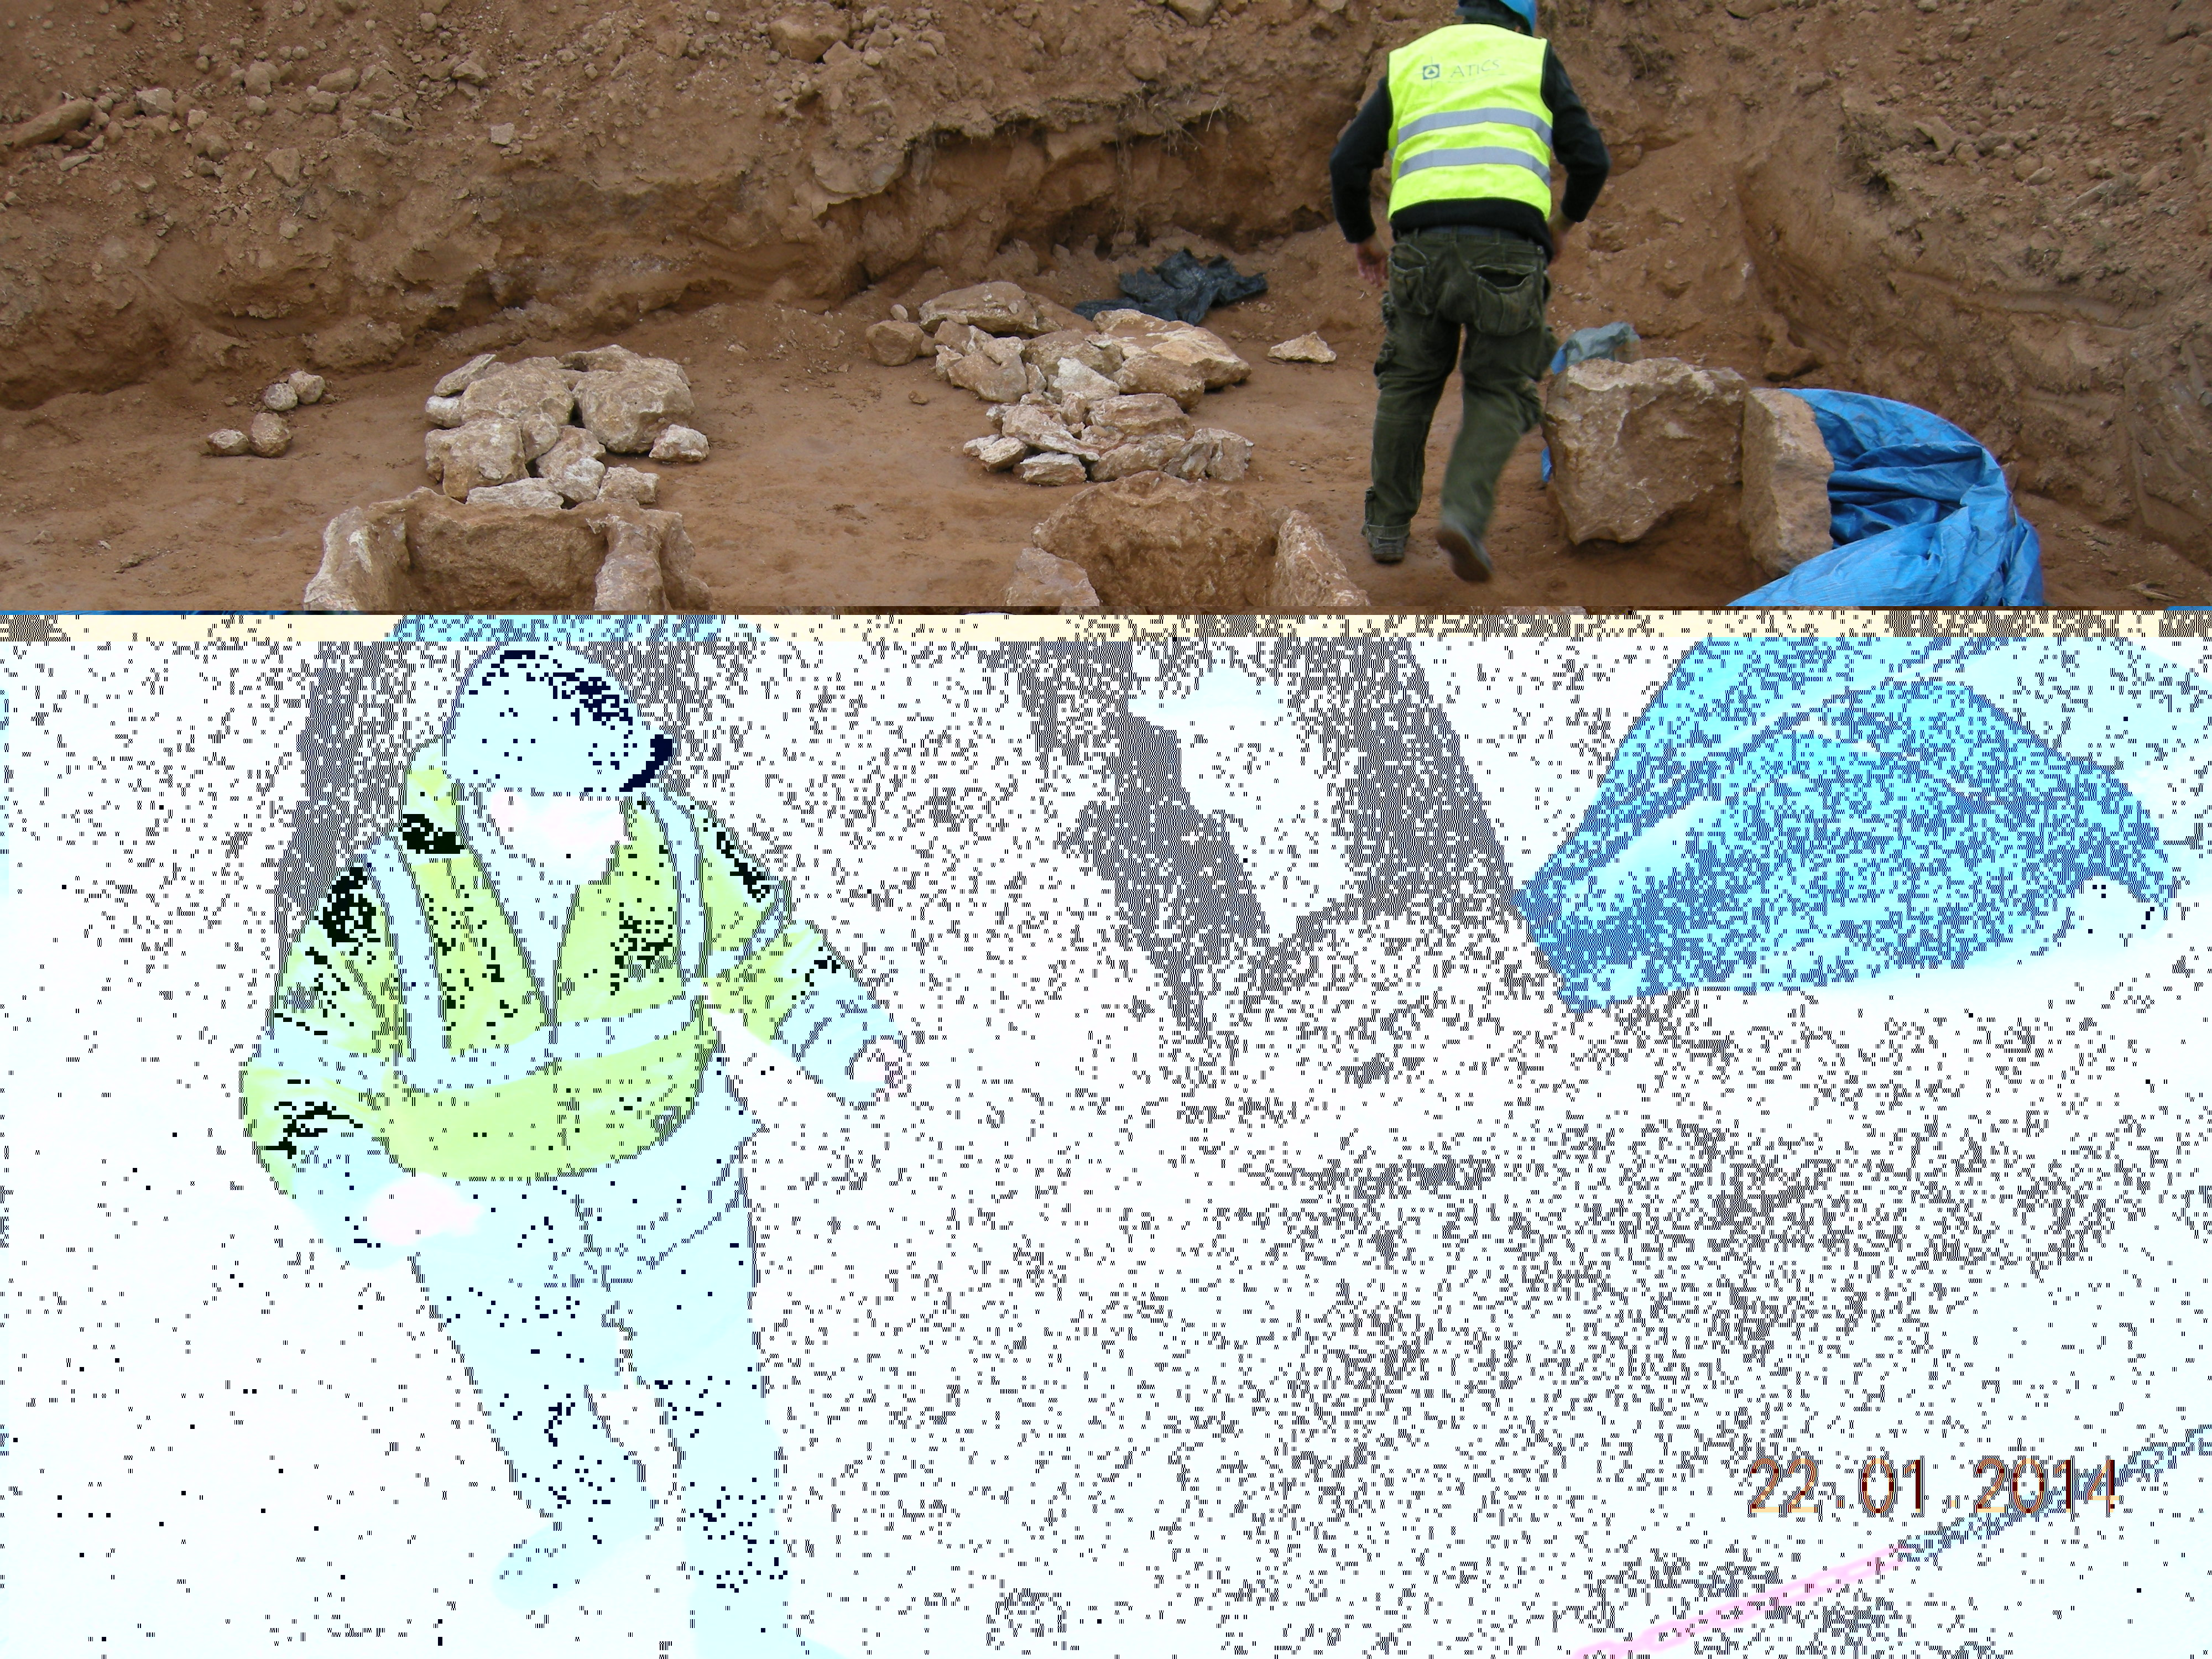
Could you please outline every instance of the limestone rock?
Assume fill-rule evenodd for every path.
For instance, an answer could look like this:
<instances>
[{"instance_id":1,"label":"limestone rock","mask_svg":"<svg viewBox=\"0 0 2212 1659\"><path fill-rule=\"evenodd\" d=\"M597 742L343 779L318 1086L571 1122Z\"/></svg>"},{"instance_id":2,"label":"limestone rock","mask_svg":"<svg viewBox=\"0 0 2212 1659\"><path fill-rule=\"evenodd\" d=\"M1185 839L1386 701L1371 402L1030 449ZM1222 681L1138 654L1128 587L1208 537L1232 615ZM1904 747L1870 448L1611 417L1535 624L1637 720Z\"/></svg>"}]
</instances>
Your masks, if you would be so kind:
<instances>
[{"instance_id":1,"label":"limestone rock","mask_svg":"<svg viewBox=\"0 0 2212 1659\"><path fill-rule=\"evenodd\" d=\"M1053 331L1043 325L1030 296L1013 282L992 282L949 292L922 305L918 318L925 329L941 319L951 319L978 328L991 335L1034 336Z\"/></svg>"},{"instance_id":2,"label":"limestone rock","mask_svg":"<svg viewBox=\"0 0 2212 1659\"><path fill-rule=\"evenodd\" d=\"M411 556L406 538L404 501L389 501L347 509L331 520L322 535L322 559L303 596L303 607L313 612L395 613L409 609Z\"/></svg>"},{"instance_id":3,"label":"limestone rock","mask_svg":"<svg viewBox=\"0 0 2212 1659\"><path fill-rule=\"evenodd\" d=\"M566 425L574 408L575 398L568 379L555 369L530 362L495 367L472 380L460 394L460 412L465 423L499 416L519 421L534 414L556 428ZM553 441L553 434L545 434L537 453Z\"/></svg>"},{"instance_id":4,"label":"limestone rock","mask_svg":"<svg viewBox=\"0 0 2212 1659\"><path fill-rule=\"evenodd\" d=\"M1034 294L1030 295L1040 323L1046 331L1054 332L1076 331L1091 332L1092 325L1079 313L1047 297Z\"/></svg>"},{"instance_id":5,"label":"limestone rock","mask_svg":"<svg viewBox=\"0 0 2212 1659\"><path fill-rule=\"evenodd\" d=\"M945 368L945 376L951 383L970 391L988 403L1012 404L1027 392L1025 367L1018 356L1012 363L1000 362L979 349L962 356Z\"/></svg>"},{"instance_id":6,"label":"limestone rock","mask_svg":"<svg viewBox=\"0 0 2212 1659\"><path fill-rule=\"evenodd\" d=\"M1120 397L1120 390L1114 381L1073 357L1064 357L1045 369L1048 388L1057 400L1079 400L1086 408L1094 402Z\"/></svg>"},{"instance_id":7,"label":"limestone rock","mask_svg":"<svg viewBox=\"0 0 2212 1659\"><path fill-rule=\"evenodd\" d=\"M1192 426L1182 407L1173 397L1158 393L1125 394L1091 404L1091 418L1133 437L1163 432L1187 437Z\"/></svg>"},{"instance_id":8,"label":"limestone rock","mask_svg":"<svg viewBox=\"0 0 2212 1659\"><path fill-rule=\"evenodd\" d=\"M1184 434L1170 432L1158 432L1126 440L1108 450L1091 466L1091 477L1101 482L1110 482L1149 471L1167 471L1181 460L1190 441Z\"/></svg>"},{"instance_id":9,"label":"limestone rock","mask_svg":"<svg viewBox=\"0 0 2212 1659\"><path fill-rule=\"evenodd\" d=\"M708 457L709 445L704 434L691 428L679 425L671 425L663 428L649 450L649 459L661 462L702 462Z\"/></svg>"},{"instance_id":10,"label":"limestone rock","mask_svg":"<svg viewBox=\"0 0 2212 1659\"><path fill-rule=\"evenodd\" d=\"M279 413L288 412L297 407L300 400L296 391L287 380L279 380L264 388L259 400L263 409Z\"/></svg>"},{"instance_id":11,"label":"limestone rock","mask_svg":"<svg viewBox=\"0 0 2212 1659\"><path fill-rule=\"evenodd\" d=\"M1124 393L1158 393L1171 398L1185 411L1194 408L1207 390L1204 375L1193 366L1146 351L1127 356L1111 379Z\"/></svg>"},{"instance_id":12,"label":"limestone rock","mask_svg":"<svg viewBox=\"0 0 2212 1659\"><path fill-rule=\"evenodd\" d=\"M415 492L404 503L410 584L408 608L433 612L471 611L572 611L587 608L604 552L602 536L583 516L555 509L501 505L469 506L426 489ZM490 422L474 422L465 432Z\"/></svg>"},{"instance_id":13,"label":"limestone rock","mask_svg":"<svg viewBox=\"0 0 2212 1659\"><path fill-rule=\"evenodd\" d=\"M606 469L597 499L603 501L630 503L643 506L651 506L657 499L658 474L630 467L618 465Z\"/></svg>"},{"instance_id":14,"label":"limestone rock","mask_svg":"<svg viewBox=\"0 0 2212 1659\"><path fill-rule=\"evenodd\" d=\"M768 26L770 43L786 56L806 64L819 63L832 46L845 44L849 38L849 22L842 12L828 16L793 14L777 18Z\"/></svg>"},{"instance_id":15,"label":"limestone rock","mask_svg":"<svg viewBox=\"0 0 2212 1659\"><path fill-rule=\"evenodd\" d=\"M51 143L87 125L96 111L92 100L79 99L68 100L15 126L7 136L8 148L25 148Z\"/></svg>"},{"instance_id":16,"label":"limestone rock","mask_svg":"<svg viewBox=\"0 0 2212 1659\"><path fill-rule=\"evenodd\" d=\"M1809 404L1791 393L1762 389L1749 390L1743 405L1741 524L1752 556L1765 569L1778 575L1832 548L1827 482L1834 466Z\"/></svg>"},{"instance_id":17,"label":"limestone rock","mask_svg":"<svg viewBox=\"0 0 2212 1659\"><path fill-rule=\"evenodd\" d=\"M1293 509L1284 515L1277 528L1273 570L1269 582L1266 606L1269 611L1296 614L1366 608L1370 595L1352 582L1340 556L1331 548L1317 526L1304 512Z\"/></svg>"},{"instance_id":18,"label":"limestone rock","mask_svg":"<svg viewBox=\"0 0 2212 1659\"><path fill-rule=\"evenodd\" d=\"M971 440L963 446L963 452L978 461L988 471L1003 471L1012 467L1028 453L1028 447L1018 439L999 436L988 436Z\"/></svg>"},{"instance_id":19,"label":"limestone rock","mask_svg":"<svg viewBox=\"0 0 2212 1659\"><path fill-rule=\"evenodd\" d=\"M1243 614L1264 610L1274 570L1275 529L1272 520L1246 493L1217 484L1187 483L1150 471L1082 490L1036 528L1032 539L1042 550L1082 568L1104 606L1117 611Z\"/></svg>"},{"instance_id":20,"label":"limestone rock","mask_svg":"<svg viewBox=\"0 0 2212 1659\"><path fill-rule=\"evenodd\" d=\"M458 398L476 380L487 373L497 360L495 353L484 353L473 357L459 368L448 373L437 382L433 395L438 398Z\"/></svg>"},{"instance_id":21,"label":"limestone rock","mask_svg":"<svg viewBox=\"0 0 2212 1659\"><path fill-rule=\"evenodd\" d=\"M1209 478L1221 482L1235 482L1246 477L1254 446L1250 440L1220 428L1199 428L1188 441L1176 461L1164 470L1174 476L1189 479Z\"/></svg>"},{"instance_id":22,"label":"limestone rock","mask_svg":"<svg viewBox=\"0 0 2212 1659\"><path fill-rule=\"evenodd\" d=\"M866 343L875 361L884 367L899 367L912 362L928 348L928 337L919 324L901 320L878 322L866 331Z\"/></svg>"},{"instance_id":23,"label":"limestone rock","mask_svg":"<svg viewBox=\"0 0 2212 1659\"><path fill-rule=\"evenodd\" d=\"M1337 355L1319 333L1314 332L1280 343L1270 348L1267 355L1271 360L1280 362L1329 364L1337 361Z\"/></svg>"},{"instance_id":24,"label":"limestone rock","mask_svg":"<svg viewBox=\"0 0 2212 1659\"><path fill-rule=\"evenodd\" d=\"M1098 610L1099 599L1082 567L1032 547L1024 549L1018 556L1013 573L1004 591L1001 602L1010 608L1051 608L1065 614Z\"/></svg>"},{"instance_id":25,"label":"limestone rock","mask_svg":"<svg viewBox=\"0 0 2212 1659\"><path fill-rule=\"evenodd\" d=\"M1014 471L1024 483L1047 487L1080 484L1088 481L1084 461L1073 454L1048 452L1035 455L1019 464Z\"/></svg>"},{"instance_id":26,"label":"limestone rock","mask_svg":"<svg viewBox=\"0 0 2212 1659\"><path fill-rule=\"evenodd\" d=\"M1204 378L1206 388L1212 391L1248 379L1250 367L1218 336L1202 327L1178 321L1165 321L1133 310L1103 312L1097 320L1101 332L1127 353L1140 352L1167 358L1196 369Z\"/></svg>"},{"instance_id":27,"label":"limestone rock","mask_svg":"<svg viewBox=\"0 0 2212 1659\"><path fill-rule=\"evenodd\" d=\"M508 483L524 476L526 461L520 424L513 419L495 416L468 422L455 429L435 431L425 435L426 465L446 495L454 501L465 501L471 491L480 486Z\"/></svg>"},{"instance_id":28,"label":"limestone rock","mask_svg":"<svg viewBox=\"0 0 2212 1659\"><path fill-rule=\"evenodd\" d=\"M647 454L663 429L694 413L692 392L682 367L667 359L639 357L624 352L627 362L606 359L604 351L574 355L610 362L610 368L589 368L574 386L574 400L584 423L608 450L618 453ZM586 367L564 358L570 367Z\"/></svg>"},{"instance_id":29,"label":"limestone rock","mask_svg":"<svg viewBox=\"0 0 2212 1659\"><path fill-rule=\"evenodd\" d=\"M1631 364L1596 359L1574 364L1553 378L1546 401L1543 427L1554 467L1552 486L1571 541L1633 542L1665 519L1740 478L1745 381L1735 371L1698 369L1679 359L1651 358Z\"/></svg>"},{"instance_id":30,"label":"limestone rock","mask_svg":"<svg viewBox=\"0 0 2212 1659\"><path fill-rule=\"evenodd\" d=\"M582 428L564 428L553 446L532 464L539 477L554 487L568 504L597 499L607 471L600 459L605 452L599 441Z\"/></svg>"},{"instance_id":31,"label":"limestone rock","mask_svg":"<svg viewBox=\"0 0 2212 1659\"><path fill-rule=\"evenodd\" d=\"M1208 21L1218 7L1218 0L1165 0L1166 5L1187 23L1195 27L1201 27Z\"/></svg>"},{"instance_id":32,"label":"limestone rock","mask_svg":"<svg viewBox=\"0 0 2212 1659\"><path fill-rule=\"evenodd\" d=\"M223 428L210 433L205 441L208 453L217 456L242 456L251 452L247 433L233 428Z\"/></svg>"},{"instance_id":33,"label":"limestone rock","mask_svg":"<svg viewBox=\"0 0 2212 1659\"><path fill-rule=\"evenodd\" d=\"M443 428L459 428L463 422L460 398L433 396L425 401L425 417L432 426Z\"/></svg>"},{"instance_id":34,"label":"limestone rock","mask_svg":"<svg viewBox=\"0 0 2212 1659\"><path fill-rule=\"evenodd\" d=\"M1018 441L1032 448L1087 457L1093 453L1067 429L1060 416L1048 407L1020 404L1008 408L1000 427L1005 439Z\"/></svg>"},{"instance_id":35,"label":"limestone rock","mask_svg":"<svg viewBox=\"0 0 2212 1659\"><path fill-rule=\"evenodd\" d=\"M558 509L567 505L566 498L552 483L541 478L526 477L502 485L477 487L471 490L465 500L470 506L495 505Z\"/></svg>"},{"instance_id":36,"label":"limestone rock","mask_svg":"<svg viewBox=\"0 0 2212 1659\"><path fill-rule=\"evenodd\" d=\"M607 551L596 577L593 609L601 613L652 614L666 611L667 599L660 563L659 539L651 526L635 515L610 515L603 520Z\"/></svg>"},{"instance_id":37,"label":"limestone rock","mask_svg":"<svg viewBox=\"0 0 2212 1659\"><path fill-rule=\"evenodd\" d=\"M288 424L276 413L264 412L254 416L248 427L249 447L255 455L264 458L276 458L287 453L294 435Z\"/></svg>"},{"instance_id":38,"label":"limestone rock","mask_svg":"<svg viewBox=\"0 0 2212 1659\"><path fill-rule=\"evenodd\" d=\"M320 402L327 389L325 377L296 368L283 377L300 404L312 404Z\"/></svg>"},{"instance_id":39,"label":"limestone rock","mask_svg":"<svg viewBox=\"0 0 2212 1659\"><path fill-rule=\"evenodd\" d=\"M143 116L156 116L166 118L173 114L175 109L175 94L170 88L161 87L139 88L135 94L135 100L138 112Z\"/></svg>"},{"instance_id":40,"label":"limestone rock","mask_svg":"<svg viewBox=\"0 0 2212 1659\"><path fill-rule=\"evenodd\" d=\"M1063 330L1030 338L1023 344L1024 360L1033 366L1048 369L1064 359L1072 359L1103 376L1110 376L1120 365L1121 355L1118 348L1112 347L1086 327L1080 330Z\"/></svg>"},{"instance_id":41,"label":"limestone rock","mask_svg":"<svg viewBox=\"0 0 2212 1659\"><path fill-rule=\"evenodd\" d=\"M583 508L579 515L598 528L607 544L607 559L600 568L593 599L594 610L621 611L652 603L652 585L658 580L664 609L705 611L713 609L712 594L693 569L693 550L680 515L624 502L598 502ZM648 560L658 567L657 577L646 567Z\"/></svg>"}]
</instances>

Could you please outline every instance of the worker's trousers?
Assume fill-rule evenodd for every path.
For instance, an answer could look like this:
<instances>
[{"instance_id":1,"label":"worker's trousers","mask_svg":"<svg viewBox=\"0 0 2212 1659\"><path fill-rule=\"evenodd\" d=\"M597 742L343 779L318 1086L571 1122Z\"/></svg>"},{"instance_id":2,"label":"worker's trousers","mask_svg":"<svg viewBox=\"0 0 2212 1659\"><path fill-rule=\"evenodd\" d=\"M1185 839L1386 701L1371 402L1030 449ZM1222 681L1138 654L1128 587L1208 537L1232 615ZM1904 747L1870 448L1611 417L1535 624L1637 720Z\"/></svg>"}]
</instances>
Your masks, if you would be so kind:
<instances>
[{"instance_id":1,"label":"worker's trousers","mask_svg":"<svg viewBox=\"0 0 2212 1659\"><path fill-rule=\"evenodd\" d=\"M617 1386L623 1333L627 1331L634 1375L654 1391L678 1454L686 1565L691 1579L693 1624L701 1659L798 1659L805 1648L787 1625L788 1568L777 1522L777 1445L768 1420L750 1315L754 1255L737 1150L754 1124L726 1091L714 1091L690 1121L649 1152L581 1175L543 1181L454 1182L483 1212L471 1232L427 1240L415 1255L417 1273L465 1364L521 1498L541 1513L583 1530L639 1504L643 1473L600 1419L586 1389Z\"/></svg>"},{"instance_id":2,"label":"worker's trousers","mask_svg":"<svg viewBox=\"0 0 2212 1659\"><path fill-rule=\"evenodd\" d=\"M1386 332L1375 371L1379 392L1364 526L1384 536L1403 536L1419 509L1423 491L1426 443L1437 404L1456 361L1462 383L1462 413L1442 490L1442 514L1479 540L1488 528L1503 469L1519 441L1541 418L1536 386L1556 346L1544 318L1551 289L1542 247L1507 233L1465 228L1412 230L1391 247L1383 309Z\"/></svg>"}]
</instances>

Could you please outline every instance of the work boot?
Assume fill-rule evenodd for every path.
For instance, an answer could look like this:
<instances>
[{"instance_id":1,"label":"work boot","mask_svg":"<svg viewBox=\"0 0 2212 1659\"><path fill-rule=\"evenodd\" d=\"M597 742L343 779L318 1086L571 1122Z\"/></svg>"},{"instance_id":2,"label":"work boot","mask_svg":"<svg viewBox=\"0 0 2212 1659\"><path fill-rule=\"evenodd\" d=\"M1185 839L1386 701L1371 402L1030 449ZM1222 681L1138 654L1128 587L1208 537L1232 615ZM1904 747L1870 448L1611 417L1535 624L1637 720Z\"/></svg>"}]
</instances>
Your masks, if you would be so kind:
<instances>
[{"instance_id":1,"label":"work boot","mask_svg":"<svg viewBox=\"0 0 2212 1659\"><path fill-rule=\"evenodd\" d=\"M1385 532L1370 526L1364 527L1364 535L1375 562L1383 564L1395 564L1402 562L1406 556L1408 534L1404 531Z\"/></svg>"},{"instance_id":2,"label":"work boot","mask_svg":"<svg viewBox=\"0 0 2212 1659\"><path fill-rule=\"evenodd\" d=\"M502 1604L528 1612L543 1607L573 1589L616 1553L655 1530L656 1516L653 1499L641 1486L634 1486L614 1503L550 1524L529 1536L510 1552L495 1573L495 1591Z\"/></svg>"},{"instance_id":3,"label":"work boot","mask_svg":"<svg viewBox=\"0 0 2212 1659\"><path fill-rule=\"evenodd\" d=\"M1438 544L1449 556L1455 574L1464 582L1474 583L1490 580L1493 568L1482 539L1471 534L1448 517L1442 521L1437 534Z\"/></svg>"}]
</instances>

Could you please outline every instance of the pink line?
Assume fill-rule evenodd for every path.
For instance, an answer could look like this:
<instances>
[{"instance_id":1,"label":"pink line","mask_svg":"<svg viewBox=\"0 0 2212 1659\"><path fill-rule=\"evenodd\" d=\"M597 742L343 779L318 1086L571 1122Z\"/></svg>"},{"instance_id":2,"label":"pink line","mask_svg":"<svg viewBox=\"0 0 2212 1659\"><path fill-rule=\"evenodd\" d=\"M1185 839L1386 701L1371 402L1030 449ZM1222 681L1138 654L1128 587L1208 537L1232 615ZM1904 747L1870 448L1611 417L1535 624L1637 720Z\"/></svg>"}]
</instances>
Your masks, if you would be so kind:
<instances>
[{"instance_id":1,"label":"pink line","mask_svg":"<svg viewBox=\"0 0 2212 1659\"><path fill-rule=\"evenodd\" d=\"M1727 1602L1691 1619L1667 1621L1647 1628L1631 1639L1605 1639L1577 1649L1570 1659L1632 1659L1633 1656L1654 1654L1682 1644L1707 1632L1743 1622L1770 1610L1804 1602L1903 1565L1902 1545L1893 1545L1869 1555L1754 1595Z\"/></svg>"}]
</instances>

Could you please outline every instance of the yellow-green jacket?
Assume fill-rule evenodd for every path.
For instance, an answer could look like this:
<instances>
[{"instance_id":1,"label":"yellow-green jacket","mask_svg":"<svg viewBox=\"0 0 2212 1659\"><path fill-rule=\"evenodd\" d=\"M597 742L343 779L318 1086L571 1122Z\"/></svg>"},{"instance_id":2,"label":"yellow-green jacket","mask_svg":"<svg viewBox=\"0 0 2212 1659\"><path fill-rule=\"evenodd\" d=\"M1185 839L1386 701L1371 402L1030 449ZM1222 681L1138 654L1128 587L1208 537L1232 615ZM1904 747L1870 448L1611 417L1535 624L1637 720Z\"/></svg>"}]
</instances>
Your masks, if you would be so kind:
<instances>
[{"instance_id":1,"label":"yellow-green jacket","mask_svg":"<svg viewBox=\"0 0 2212 1659\"><path fill-rule=\"evenodd\" d=\"M539 1179L593 1169L658 1145L690 1115L717 1038L708 1011L738 1016L753 1034L781 1048L841 1099L860 1101L871 1091L847 1074L860 1048L896 1028L814 927L793 915L787 886L758 865L704 806L653 787L624 799L627 836L602 879L582 885L561 945L550 1012L483 863L467 844L439 744L417 751L398 823L337 879L285 960L262 1042L242 1073L245 1120L255 1148L280 1188L292 1193L302 1138L354 1127L368 1131L403 1170L460 1179Z\"/></svg>"}]
</instances>

